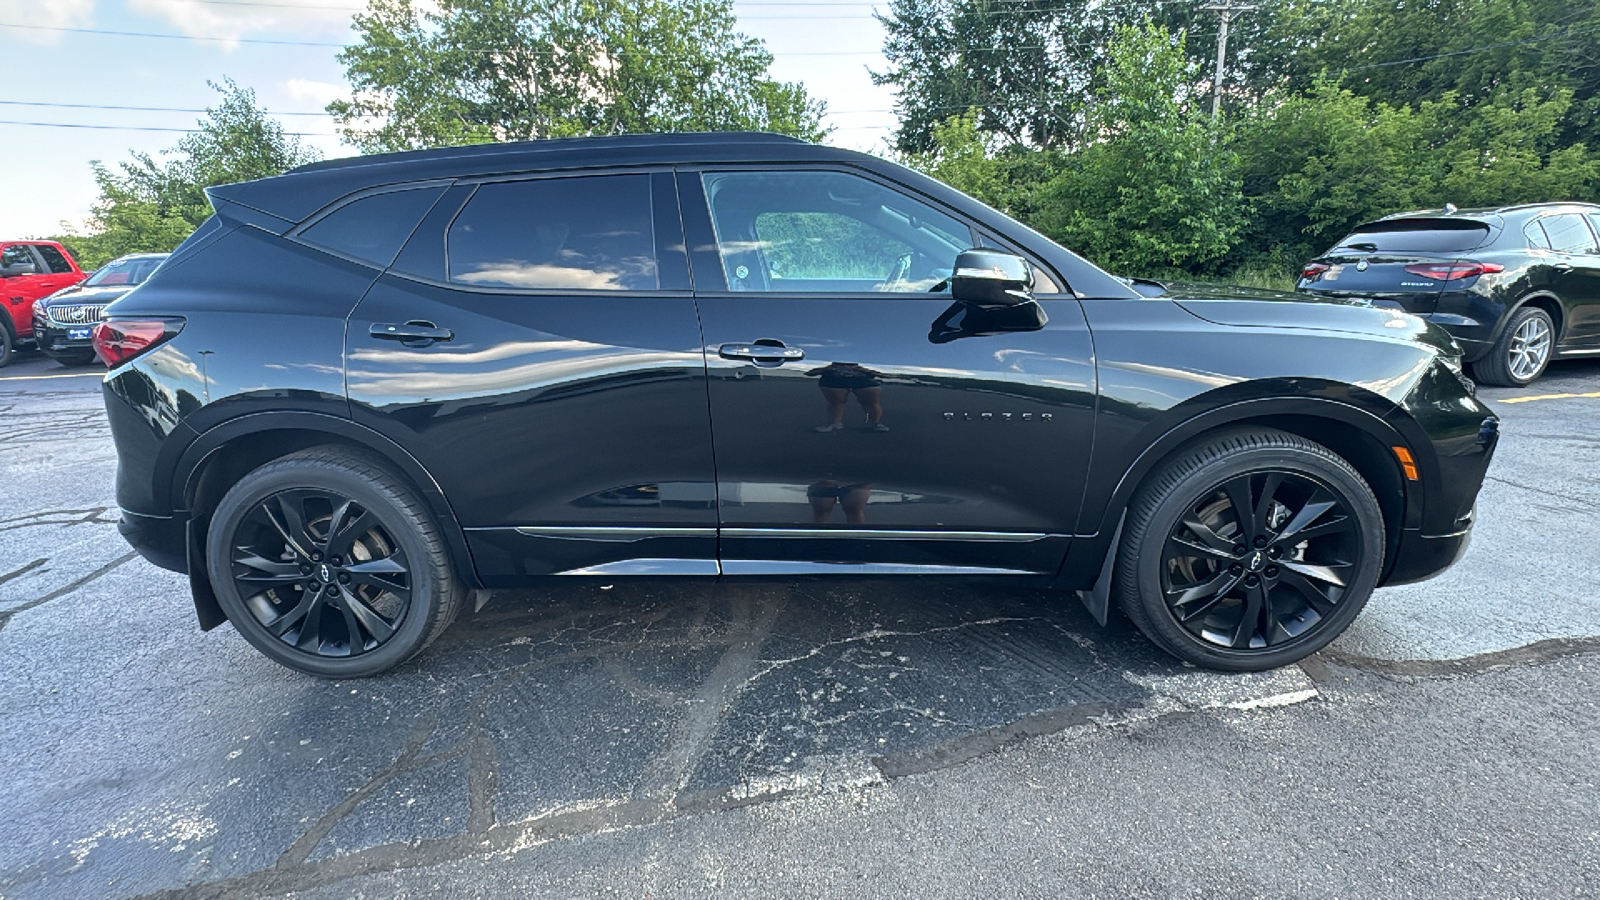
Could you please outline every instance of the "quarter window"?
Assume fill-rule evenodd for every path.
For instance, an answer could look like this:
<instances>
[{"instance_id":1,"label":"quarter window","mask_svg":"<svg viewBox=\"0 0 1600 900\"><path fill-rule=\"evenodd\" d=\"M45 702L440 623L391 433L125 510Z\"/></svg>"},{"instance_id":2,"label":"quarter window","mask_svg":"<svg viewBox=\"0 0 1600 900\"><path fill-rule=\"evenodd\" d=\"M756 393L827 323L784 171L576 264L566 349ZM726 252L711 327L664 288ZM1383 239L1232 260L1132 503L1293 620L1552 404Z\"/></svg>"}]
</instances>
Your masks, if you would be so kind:
<instances>
[{"instance_id":1,"label":"quarter window","mask_svg":"<svg viewBox=\"0 0 1600 900\"><path fill-rule=\"evenodd\" d=\"M523 289L581 290L656 290L658 282L649 176L629 174L554 178L481 185L447 231L449 280L466 285Z\"/></svg>"},{"instance_id":2,"label":"quarter window","mask_svg":"<svg viewBox=\"0 0 1600 900\"><path fill-rule=\"evenodd\" d=\"M42 244L33 245L36 252L43 258L51 273L56 274L68 274L73 271L73 267L58 248L52 245Z\"/></svg>"},{"instance_id":3,"label":"quarter window","mask_svg":"<svg viewBox=\"0 0 1600 900\"><path fill-rule=\"evenodd\" d=\"M391 191L367 196L346 204L318 221L303 232L301 237L309 242L387 269L412 231L442 193L443 187Z\"/></svg>"},{"instance_id":4,"label":"quarter window","mask_svg":"<svg viewBox=\"0 0 1600 900\"><path fill-rule=\"evenodd\" d=\"M704 174L703 182L730 291L810 292L926 292L946 290L956 254L976 243L968 226L926 204L864 178L843 172L732 172Z\"/></svg>"},{"instance_id":5,"label":"quarter window","mask_svg":"<svg viewBox=\"0 0 1600 900\"><path fill-rule=\"evenodd\" d=\"M1551 248L1559 252L1578 254L1596 254L1595 238L1581 214L1563 214L1548 217L1539 220L1549 238Z\"/></svg>"}]
</instances>

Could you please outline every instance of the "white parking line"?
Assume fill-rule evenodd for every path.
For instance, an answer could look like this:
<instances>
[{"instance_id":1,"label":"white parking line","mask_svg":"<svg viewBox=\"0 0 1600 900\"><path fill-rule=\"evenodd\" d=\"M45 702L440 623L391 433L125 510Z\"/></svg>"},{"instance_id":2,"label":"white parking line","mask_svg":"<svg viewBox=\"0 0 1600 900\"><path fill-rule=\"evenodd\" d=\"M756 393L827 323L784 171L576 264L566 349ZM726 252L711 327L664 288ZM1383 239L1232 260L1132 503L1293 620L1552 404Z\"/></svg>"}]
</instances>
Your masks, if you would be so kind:
<instances>
[{"instance_id":1,"label":"white parking line","mask_svg":"<svg viewBox=\"0 0 1600 900\"><path fill-rule=\"evenodd\" d=\"M28 375L0 377L0 382L15 381L22 381L91 377L103 378L105 373L85 372L83 373L71 373L40 375Z\"/></svg>"}]
</instances>

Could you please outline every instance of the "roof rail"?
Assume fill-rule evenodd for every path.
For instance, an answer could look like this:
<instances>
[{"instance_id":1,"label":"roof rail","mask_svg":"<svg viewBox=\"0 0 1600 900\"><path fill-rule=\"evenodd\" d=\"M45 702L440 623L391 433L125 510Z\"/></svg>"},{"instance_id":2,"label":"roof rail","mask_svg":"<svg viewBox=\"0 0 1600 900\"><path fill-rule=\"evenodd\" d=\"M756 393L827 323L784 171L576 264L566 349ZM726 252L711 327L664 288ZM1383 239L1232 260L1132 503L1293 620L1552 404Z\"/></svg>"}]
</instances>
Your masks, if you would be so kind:
<instances>
[{"instance_id":1,"label":"roof rail","mask_svg":"<svg viewBox=\"0 0 1600 900\"><path fill-rule=\"evenodd\" d=\"M289 171L296 173L425 160L439 160L575 150L589 145L596 148L641 146L650 144L685 145L716 143L807 143L798 138L769 132L675 132L671 133L646 133L604 136L540 139L523 141L474 144L338 158L304 165Z\"/></svg>"}]
</instances>

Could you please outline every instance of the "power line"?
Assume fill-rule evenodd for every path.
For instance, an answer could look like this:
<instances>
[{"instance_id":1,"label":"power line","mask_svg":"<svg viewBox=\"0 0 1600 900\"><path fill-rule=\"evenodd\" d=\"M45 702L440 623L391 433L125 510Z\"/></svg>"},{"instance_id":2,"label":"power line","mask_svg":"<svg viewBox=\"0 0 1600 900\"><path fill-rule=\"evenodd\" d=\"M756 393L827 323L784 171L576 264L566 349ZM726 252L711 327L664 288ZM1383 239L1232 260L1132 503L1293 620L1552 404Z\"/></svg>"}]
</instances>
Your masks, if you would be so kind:
<instances>
[{"instance_id":1,"label":"power line","mask_svg":"<svg viewBox=\"0 0 1600 900\"><path fill-rule=\"evenodd\" d=\"M153 112L208 113L213 110L202 108L183 108L94 104L69 103L30 101L0 100L0 105L55 108ZM267 112L271 115L284 116L326 116L330 114L325 111L313 112Z\"/></svg>"},{"instance_id":2,"label":"power line","mask_svg":"<svg viewBox=\"0 0 1600 900\"><path fill-rule=\"evenodd\" d=\"M72 123L59 123L24 121L0 119L0 125L11 125L41 127L105 130L187 133L199 133L203 129L144 126L127 126ZM295 137L340 137L335 133L317 133L283 132L284 136Z\"/></svg>"}]
</instances>

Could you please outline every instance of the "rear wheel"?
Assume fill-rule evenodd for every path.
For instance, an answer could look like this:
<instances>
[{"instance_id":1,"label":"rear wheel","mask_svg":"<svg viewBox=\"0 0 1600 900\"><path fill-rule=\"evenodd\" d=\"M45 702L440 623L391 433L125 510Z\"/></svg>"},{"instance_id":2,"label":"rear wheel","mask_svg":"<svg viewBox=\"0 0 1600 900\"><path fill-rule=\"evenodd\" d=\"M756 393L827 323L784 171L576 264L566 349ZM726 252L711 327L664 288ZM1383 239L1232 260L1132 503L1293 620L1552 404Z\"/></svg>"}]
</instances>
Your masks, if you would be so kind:
<instances>
[{"instance_id":1,"label":"rear wheel","mask_svg":"<svg viewBox=\"0 0 1600 900\"><path fill-rule=\"evenodd\" d=\"M1473 365L1473 375L1481 383L1498 386L1519 387L1528 385L1542 374L1553 355L1556 338L1554 323L1549 313L1537 307L1524 306L1513 313L1499 337L1486 356Z\"/></svg>"},{"instance_id":2,"label":"rear wheel","mask_svg":"<svg viewBox=\"0 0 1600 900\"><path fill-rule=\"evenodd\" d=\"M211 582L225 613L246 640L275 661L304 673L335 678L370 676L390 669L422 650L450 624L468 593L455 575L440 531L413 492L374 457L328 446L302 452L266 464L243 477L221 500L208 528L207 561Z\"/></svg>"},{"instance_id":3,"label":"rear wheel","mask_svg":"<svg viewBox=\"0 0 1600 900\"><path fill-rule=\"evenodd\" d=\"M1223 434L1162 467L1141 489L1132 505L1117 560L1116 581L1120 606L1150 639L1180 659L1211 668L1255 672L1293 663L1327 645L1355 618L1375 587L1383 561L1384 527L1380 508L1369 486L1345 460L1318 444L1285 432L1261 430Z\"/></svg>"}]
</instances>

